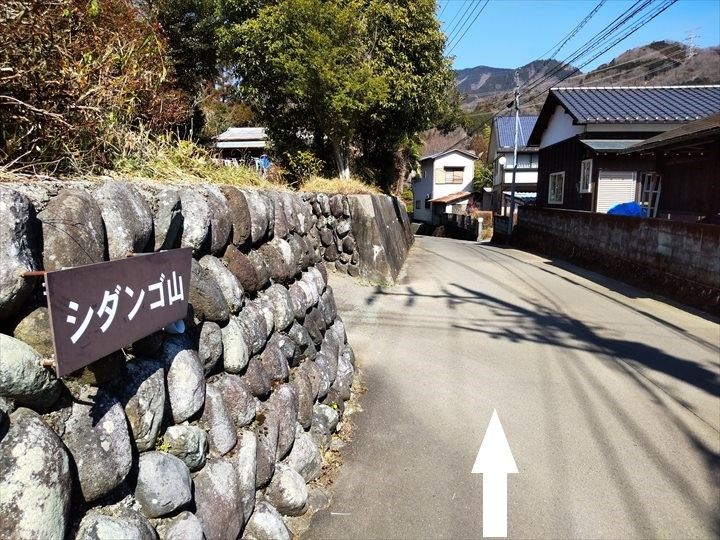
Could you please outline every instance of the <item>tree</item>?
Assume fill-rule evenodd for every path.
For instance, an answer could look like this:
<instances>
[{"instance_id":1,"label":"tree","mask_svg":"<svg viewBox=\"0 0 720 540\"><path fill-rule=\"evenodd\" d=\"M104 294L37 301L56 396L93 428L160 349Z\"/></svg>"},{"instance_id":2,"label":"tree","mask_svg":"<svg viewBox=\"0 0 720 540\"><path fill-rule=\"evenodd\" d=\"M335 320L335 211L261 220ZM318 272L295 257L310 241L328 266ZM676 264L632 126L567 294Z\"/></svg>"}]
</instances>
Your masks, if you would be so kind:
<instances>
[{"instance_id":1,"label":"tree","mask_svg":"<svg viewBox=\"0 0 720 540\"><path fill-rule=\"evenodd\" d=\"M281 0L260 8L254 18L220 29L225 57L235 67L241 90L249 99L260 120L266 124L275 143L282 147L311 146L320 158L328 145L342 179L350 176L350 158L360 158L380 168L404 170L418 143L418 134L455 114L457 103L448 97L454 83L448 60L442 56L445 40L435 16L434 0L401 0L394 2L375 0Z\"/></svg>"},{"instance_id":2,"label":"tree","mask_svg":"<svg viewBox=\"0 0 720 540\"><path fill-rule=\"evenodd\" d=\"M364 151L369 160L374 160L380 171L386 171L385 183L394 185L394 192L400 193L406 169L414 167L420 143L419 134L433 127L446 131L459 125L461 118L459 108L459 97L449 59L443 56L446 38L435 15L435 0L399 0L392 2L381 0L364 0L362 10L368 21L368 33L373 59L380 65L389 89L387 98L377 105L363 121Z\"/></svg>"},{"instance_id":3,"label":"tree","mask_svg":"<svg viewBox=\"0 0 720 540\"><path fill-rule=\"evenodd\" d=\"M178 77L178 82L190 93L197 94L203 86L214 80L218 72L218 50L217 33L220 23L220 16L217 6L217 0L155 0L149 7L168 41L168 50Z\"/></svg>"},{"instance_id":4,"label":"tree","mask_svg":"<svg viewBox=\"0 0 720 540\"><path fill-rule=\"evenodd\" d=\"M360 119L387 95L387 85L369 54L364 17L358 17L358 3L339 0L285 0L275 5L264 6L255 17L222 32L225 41L231 48L231 57L241 82L241 89L250 99L261 120L265 122L276 141L292 141L310 135L326 137L330 144L340 177L346 178L350 176L349 162Z\"/></svg>"},{"instance_id":5,"label":"tree","mask_svg":"<svg viewBox=\"0 0 720 540\"><path fill-rule=\"evenodd\" d=\"M474 169L473 187L474 191L482 191L486 187L493 187L492 169L488 165L480 160L475 162Z\"/></svg>"}]
</instances>

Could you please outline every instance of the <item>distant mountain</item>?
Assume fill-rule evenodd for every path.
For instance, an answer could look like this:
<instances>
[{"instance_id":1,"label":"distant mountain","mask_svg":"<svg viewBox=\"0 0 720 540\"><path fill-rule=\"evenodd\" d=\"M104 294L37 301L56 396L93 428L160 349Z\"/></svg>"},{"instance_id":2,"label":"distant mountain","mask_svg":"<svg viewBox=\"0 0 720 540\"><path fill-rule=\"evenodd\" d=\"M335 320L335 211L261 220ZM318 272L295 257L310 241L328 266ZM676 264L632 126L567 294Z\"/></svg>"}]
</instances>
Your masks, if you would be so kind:
<instances>
[{"instance_id":1,"label":"distant mountain","mask_svg":"<svg viewBox=\"0 0 720 540\"><path fill-rule=\"evenodd\" d=\"M664 40L655 42L626 51L611 61L582 76L570 78L569 83L587 85L631 85L635 86L648 85L696 85L720 83L720 47L713 47L693 49L682 43Z\"/></svg>"},{"instance_id":2,"label":"distant mountain","mask_svg":"<svg viewBox=\"0 0 720 540\"><path fill-rule=\"evenodd\" d=\"M463 97L463 109L472 110L479 101L503 94L514 87L514 75L515 69L509 68L497 68L486 66L479 66L455 71L458 89ZM521 87L532 79L542 76L559 67L561 63L556 60L537 60L519 68L519 79ZM552 79L556 80L575 70L568 66L560 70Z\"/></svg>"},{"instance_id":3,"label":"distant mountain","mask_svg":"<svg viewBox=\"0 0 720 540\"><path fill-rule=\"evenodd\" d=\"M716 84L720 83L720 47L690 49L687 45L677 42L662 40L628 50L609 62L587 73L578 73L562 81L561 86L618 86ZM507 92L512 90L514 69L478 66L456 71L457 86L463 98L462 105L466 111L496 109L502 100L508 100ZM519 68L520 85L524 84L557 68L561 64L555 60L539 60ZM561 78L576 70L568 66L553 75L553 85ZM525 106L527 112L537 111L542 104L542 99L536 101Z\"/></svg>"}]
</instances>

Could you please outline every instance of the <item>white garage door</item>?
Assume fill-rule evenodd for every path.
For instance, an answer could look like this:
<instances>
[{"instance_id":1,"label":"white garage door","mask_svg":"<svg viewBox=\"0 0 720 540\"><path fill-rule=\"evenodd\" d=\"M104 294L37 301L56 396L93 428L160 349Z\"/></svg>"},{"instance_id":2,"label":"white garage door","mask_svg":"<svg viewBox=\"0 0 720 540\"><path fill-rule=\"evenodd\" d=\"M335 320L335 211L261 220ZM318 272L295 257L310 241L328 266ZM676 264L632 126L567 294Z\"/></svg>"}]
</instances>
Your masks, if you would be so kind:
<instances>
[{"instance_id":1,"label":"white garage door","mask_svg":"<svg viewBox=\"0 0 720 540\"><path fill-rule=\"evenodd\" d=\"M596 212L605 213L614 206L620 203L631 202L636 200L636 189L635 172L600 171L598 181L597 205Z\"/></svg>"}]
</instances>

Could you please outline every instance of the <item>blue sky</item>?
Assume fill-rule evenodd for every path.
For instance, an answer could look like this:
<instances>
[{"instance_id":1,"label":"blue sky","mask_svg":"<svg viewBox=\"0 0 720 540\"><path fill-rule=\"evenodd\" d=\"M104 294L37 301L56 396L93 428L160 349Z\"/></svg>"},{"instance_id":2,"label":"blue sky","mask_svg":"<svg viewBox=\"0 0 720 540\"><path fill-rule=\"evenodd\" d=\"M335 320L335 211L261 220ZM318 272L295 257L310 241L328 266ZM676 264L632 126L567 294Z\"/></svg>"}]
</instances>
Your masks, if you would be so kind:
<instances>
[{"instance_id":1,"label":"blue sky","mask_svg":"<svg viewBox=\"0 0 720 540\"><path fill-rule=\"evenodd\" d=\"M599 0L490 0L484 10L449 54L455 56L454 67L459 69L481 65L510 68L518 67L535 59L562 39L597 5ZM695 41L698 46L703 47L720 44L720 0L680 0L656 18L583 69L585 72L633 47L662 39L684 41L688 36L688 31L694 31L698 36ZM556 57L559 61L564 59L633 4L635 0L607 0L595 15L575 37L566 44ZM454 26L457 38L473 17L466 15L460 24L463 13L474 14L475 5L469 6L481 0L439 0L438 12L446 33L451 32Z\"/></svg>"}]
</instances>

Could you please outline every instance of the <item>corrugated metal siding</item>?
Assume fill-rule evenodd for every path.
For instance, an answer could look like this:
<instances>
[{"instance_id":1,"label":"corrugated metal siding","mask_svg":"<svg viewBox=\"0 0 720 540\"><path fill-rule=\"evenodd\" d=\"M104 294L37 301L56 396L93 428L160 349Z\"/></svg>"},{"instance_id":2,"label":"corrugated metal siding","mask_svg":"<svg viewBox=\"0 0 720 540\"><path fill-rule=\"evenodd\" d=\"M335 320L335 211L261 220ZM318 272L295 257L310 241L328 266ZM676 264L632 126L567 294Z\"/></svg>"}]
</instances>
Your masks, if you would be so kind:
<instances>
[{"instance_id":1,"label":"corrugated metal siding","mask_svg":"<svg viewBox=\"0 0 720 540\"><path fill-rule=\"evenodd\" d=\"M498 135L498 146L507 148L514 146L515 128L515 116L501 116L494 119L495 130ZM537 116L519 116L520 126L520 130L518 140L518 145L522 147L527 146L527 142L538 118Z\"/></svg>"},{"instance_id":2,"label":"corrugated metal siding","mask_svg":"<svg viewBox=\"0 0 720 540\"><path fill-rule=\"evenodd\" d=\"M636 200L636 181L634 172L603 171L599 174L597 188L597 204L596 211L600 213L605 213L617 204L629 202Z\"/></svg>"}]
</instances>

